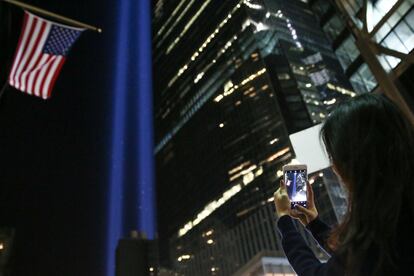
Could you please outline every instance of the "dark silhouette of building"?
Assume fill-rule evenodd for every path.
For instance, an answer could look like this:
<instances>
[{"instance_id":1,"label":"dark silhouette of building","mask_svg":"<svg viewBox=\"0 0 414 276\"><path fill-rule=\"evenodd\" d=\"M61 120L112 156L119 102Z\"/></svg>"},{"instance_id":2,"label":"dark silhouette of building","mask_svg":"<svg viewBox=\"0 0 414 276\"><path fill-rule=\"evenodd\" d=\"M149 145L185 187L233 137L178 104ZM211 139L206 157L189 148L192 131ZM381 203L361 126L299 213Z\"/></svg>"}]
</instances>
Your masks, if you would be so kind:
<instances>
[{"instance_id":1,"label":"dark silhouette of building","mask_svg":"<svg viewBox=\"0 0 414 276\"><path fill-rule=\"evenodd\" d=\"M137 231L131 231L130 236L119 240L116 252L116 276L132 276L143 275L151 276L158 275L158 261L157 240L148 240L144 234Z\"/></svg>"}]
</instances>

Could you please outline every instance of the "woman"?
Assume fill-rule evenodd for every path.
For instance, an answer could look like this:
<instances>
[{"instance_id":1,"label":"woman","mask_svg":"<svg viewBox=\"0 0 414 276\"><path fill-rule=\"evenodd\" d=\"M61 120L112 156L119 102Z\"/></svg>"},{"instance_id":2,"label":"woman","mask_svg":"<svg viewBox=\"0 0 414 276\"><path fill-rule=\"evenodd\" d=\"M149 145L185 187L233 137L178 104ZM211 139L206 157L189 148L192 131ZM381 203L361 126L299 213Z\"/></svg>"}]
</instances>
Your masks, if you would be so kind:
<instances>
[{"instance_id":1,"label":"woman","mask_svg":"<svg viewBox=\"0 0 414 276\"><path fill-rule=\"evenodd\" d=\"M414 231L413 227L414 211L414 128L396 106L383 95L364 94L342 104L328 117L321 130L321 135L332 164L333 169L344 185L348 193L348 210L343 222L333 230L320 221L314 203L312 188L307 184L308 201L307 208L300 206L292 210L283 181L274 196L278 218L278 227L282 237L282 245L290 263L299 276L308 275L402 275L411 269L414 259ZM320 245L333 255L327 262L323 264L317 259L298 232L291 218L299 219L313 235Z\"/></svg>"}]
</instances>

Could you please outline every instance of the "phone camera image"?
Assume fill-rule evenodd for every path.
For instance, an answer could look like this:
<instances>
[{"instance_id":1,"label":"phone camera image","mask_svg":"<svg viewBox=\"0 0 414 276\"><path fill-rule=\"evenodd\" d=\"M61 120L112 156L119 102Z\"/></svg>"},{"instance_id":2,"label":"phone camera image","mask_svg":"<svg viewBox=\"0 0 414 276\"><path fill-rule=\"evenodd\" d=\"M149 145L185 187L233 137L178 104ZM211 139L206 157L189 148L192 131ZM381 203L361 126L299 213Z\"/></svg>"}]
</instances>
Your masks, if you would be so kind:
<instances>
[{"instance_id":1,"label":"phone camera image","mask_svg":"<svg viewBox=\"0 0 414 276\"><path fill-rule=\"evenodd\" d=\"M293 209L295 205L300 205L304 207L306 207L307 198L306 191L306 181L307 179L306 174L306 170L293 170L291 171L286 171L285 174L285 184L287 188L288 195L291 201L291 205Z\"/></svg>"}]
</instances>

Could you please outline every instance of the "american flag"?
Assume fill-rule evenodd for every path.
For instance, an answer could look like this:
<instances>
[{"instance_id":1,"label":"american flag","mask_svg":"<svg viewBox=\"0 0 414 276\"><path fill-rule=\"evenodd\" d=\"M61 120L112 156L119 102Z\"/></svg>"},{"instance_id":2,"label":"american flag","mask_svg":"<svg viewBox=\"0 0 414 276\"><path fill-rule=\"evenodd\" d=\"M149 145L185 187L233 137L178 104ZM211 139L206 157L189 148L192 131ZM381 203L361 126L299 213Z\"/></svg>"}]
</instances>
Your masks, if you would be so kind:
<instances>
[{"instance_id":1,"label":"american flag","mask_svg":"<svg viewBox=\"0 0 414 276\"><path fill-rule=\"evenodd\" d=\"M66 59L66 56L71 47L85 29L76 28L52 22L25 11L23 26L13 64L9 77L9 85L10 85L23 92L46 99L50 97L53 87L61 69Z\"/></svg>"}]
</instances>

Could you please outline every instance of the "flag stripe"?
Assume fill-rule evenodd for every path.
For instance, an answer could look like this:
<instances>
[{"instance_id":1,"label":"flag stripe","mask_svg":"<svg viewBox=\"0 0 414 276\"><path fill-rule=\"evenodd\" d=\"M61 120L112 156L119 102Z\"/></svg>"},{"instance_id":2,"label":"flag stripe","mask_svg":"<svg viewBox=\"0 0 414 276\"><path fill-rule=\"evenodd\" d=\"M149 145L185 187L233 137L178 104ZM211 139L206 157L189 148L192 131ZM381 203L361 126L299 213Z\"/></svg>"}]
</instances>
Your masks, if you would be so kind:
<instances>
[{"instance_id":1,"label":"flag stripe","mask_svg":"<svg viewBox=\"0 0 414 276\"><path fill-rule=\"evenodd\" d=\"M14 87L23 92L40 97L45 99L49 98L58 76L66 59L67 54L73 44L78 38L84 29L75 28L50 21L25 11L24 21L18 45L13 63L12 69L9 75L9 84Z\"/></svg>"},{"instance_id":2,"label":"flag stripe","mask_svg":"<svg viewBox=\"0 0 414 276\"><path fill-rule=\"evenodd\" d=\"M22 90L26 90L28 86L28 76L32 69L35 64L38 60L38 56L41 54L40 47L38 47L41 40L43 36L46 25L46 23L44 22L39 22L40 29L35 41L28 60L29 60L28 64L24 69L24 71L21 76L21 88ZM31 91L27 90L28 93L31 94Z\"/></svg>"},{"instance_id":3,"label":"flag stripe","mask_svg":"<svg viewBox=\"0 0 414 276\"><path fill-rule=\"evenodd\" d=\"M44 55L41 50L41 47L37 47L36 53L32 60L36 59L36 63L35 61L32 67L31 65L30 72L27 78L27 89L26 89L29 94L34 94L34 79L40 69L42 65L42 61L44 62L46 57ZM44 45L50 30L50 24L48 24L44 22L45 26L44 32L42 33L39 45Z\"/></svg>"},{"instance_id":4,"label":"flag stripe","mask_svg":"<svg viewBox=\"0 0 414 276\"><path fill-rule=\"evenodd\" d=\"M42 54L39 64L36 68L31 74L29 81L29 87L33 94L37 96L40 96L40 92L39 94L36 90L36 81L44 65L47 61L49 58L49 56L47 55Z\"/></svg>"},{"instance_id":5,"label":"flag stripe","mask_svg":"<svg viewBox=\"0 0 414 276\"><path fill-rule=\"evenodd\" d=\"M49 86L47 97L48 99L51 95L51 92L53 89L58 76L64 64L66 59L63 57L62 56L57 67L55 70L54 74Z\"/></svg>"},{"instance_id":6,"label":"flag stripe","mask_svg":"<svg viewBox=\"0 0 414 276\"><path fill-rule=\"evenodd\" d=\"M10 77L14 75L14 72L17 66L16 59L17 61L17 57L20 52L21 51L16 51L16 52L14 56L14 62L12 68L12 70L10 71L9 80L10 83L14 80ZM28 18L27 14L25 14L23 23L22 25L22 29L25 30L27 25ZM18 48L16 49L21 49L21 47L22 41L24 36L23 33L22 33L19 38L18 44Z\"/></svg>"},{"instance_id":7,"label":"flag stripe","mask_svg":"<svg viewBox=\"0 0 414 276\"><path fill-rule=\"evenodd\" d=\"M26 42L24 46L24 54L21 59L18 67L16 72L15 81L16 87L19 89L21 89L21 85L20 81L21 73L25 66L32 46L33 46L34 41L33 40L34 36L32 35L31 35L29 39ZM36 17L30 27L30 34L33 34L34 32L38 31L36 28L37 24L36 23Z\"/></svg>"},{"instance_id":8,"label":"flag stripe","mask_svg":"<svg viewBox=\"0 0 414 276\"><path fill-rule=\"evenodd\" d=\"M41 97L44 98L44 88L47 76L47 74L50 70L50 69L57 57L58 56L51 56L51 58L45 66L40 75L39 78L38 83L39 81L39 92Z\"/></svg>"},{"instance_id":9,"label":"flag stripe","mask_svg":"<svg viewBox=\"0 0 414 276\"><path fill-rule=\"evenodd\" d=\"M43 99L47 99L47 97L49 93L50 82L52 81L53 74L54 74L62 58L61 56L58 56L52 63L50 66L48 71L47 71L43 86L43 90L42 95Z\"/></svg>"},{"instance_id":10,"label":"flag stripe","mask_svg":"<svg viewBox=\"0 0 414 276\"><path fill-rule=\"evenodd\" d=\"M41 97L41 84L45 74L48 66L54 56L48 55L44 55L47 56L47 60L45 62L42 66L42 67L39 71L36 77L35 84L35 95Z\"/></svg>"},{"instance_id":11,"label":"flag stripe","mask_svg":"<svg viewBox=\"0 0 414 276\"><path fill-rule=\"evenodd\" d=\"M21 57L23 54L23 50L30 32L28 27L26 27L31 25L33 19L26 14L25 16L24 31L20 38L22 39L19 42L18 50L16 53L16 57L15 57L11 73L10 74L9 81L10 79L10 84L14 86L15 74L18 66L20 62Z\"/></svg>"}]
</instances>

